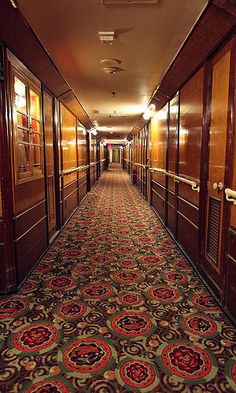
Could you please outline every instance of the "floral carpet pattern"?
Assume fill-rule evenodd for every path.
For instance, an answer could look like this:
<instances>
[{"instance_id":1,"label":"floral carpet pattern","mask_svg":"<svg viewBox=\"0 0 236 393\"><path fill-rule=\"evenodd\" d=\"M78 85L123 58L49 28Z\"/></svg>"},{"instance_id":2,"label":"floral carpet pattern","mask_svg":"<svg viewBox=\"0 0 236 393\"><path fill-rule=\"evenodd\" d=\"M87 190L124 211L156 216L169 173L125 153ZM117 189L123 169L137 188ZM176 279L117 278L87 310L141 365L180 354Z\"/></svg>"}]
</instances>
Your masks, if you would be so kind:
<instances>
[{"instance_id":1,"label":"floral carpet pattern","mask_svg":"<svg viewBox=\"0 0 236 393\"><path fill-rule=\"evenodd\" d=\"M7 393L111 393L115 392L204 393L236 392L236 331L217 306L212 297L137 190L131 184L128 175L117 166L113 166L97 183L44 257L21 288L18 293L0 298L0 393Z\"/></svg>"}]
</instances>

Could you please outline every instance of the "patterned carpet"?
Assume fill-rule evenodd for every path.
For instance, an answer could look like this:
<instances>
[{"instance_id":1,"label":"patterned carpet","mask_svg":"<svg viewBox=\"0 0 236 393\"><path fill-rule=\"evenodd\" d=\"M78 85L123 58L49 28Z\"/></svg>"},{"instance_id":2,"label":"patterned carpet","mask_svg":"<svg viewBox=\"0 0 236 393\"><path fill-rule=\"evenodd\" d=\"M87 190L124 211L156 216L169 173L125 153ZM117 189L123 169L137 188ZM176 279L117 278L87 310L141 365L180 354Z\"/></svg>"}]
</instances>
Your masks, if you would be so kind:
<instances>
[{"instance_id":1,"label":"patterned carpet","mask_svg":"<svg viewBox=\"0 0 236 393\"><path fill-rule=\"evenodd\" d=\"M0 298L0 351L1 355L0 374L0 392L51 393L97 393L152 392L205 393L236 392L236 331L223 315L202 283L163 228L150 208L130 182L128 175L114 165L109 172L105 173L39 264L17 294Z\"/></svg>"}]
</instances>

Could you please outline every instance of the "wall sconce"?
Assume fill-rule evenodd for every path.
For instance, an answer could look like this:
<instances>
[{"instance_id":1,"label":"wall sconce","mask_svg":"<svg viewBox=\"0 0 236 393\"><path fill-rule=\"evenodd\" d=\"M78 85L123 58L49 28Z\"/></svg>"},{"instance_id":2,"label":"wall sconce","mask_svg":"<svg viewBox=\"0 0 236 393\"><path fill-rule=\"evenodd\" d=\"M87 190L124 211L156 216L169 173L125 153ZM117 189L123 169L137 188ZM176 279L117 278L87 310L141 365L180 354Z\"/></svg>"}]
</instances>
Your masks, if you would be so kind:
<instances>
[{"instance_id":1,"label":"wall sconce","mask_svg":"<svg viewBox=\"0 0 236 393\"><path fill-rule=\"evenodd\" d=\"M155 115L154 114L156 108L155 104L150 104L148 108L145 111L142 116L143 116L144 120L148 120Z\"/></svg>"}]
</instances>

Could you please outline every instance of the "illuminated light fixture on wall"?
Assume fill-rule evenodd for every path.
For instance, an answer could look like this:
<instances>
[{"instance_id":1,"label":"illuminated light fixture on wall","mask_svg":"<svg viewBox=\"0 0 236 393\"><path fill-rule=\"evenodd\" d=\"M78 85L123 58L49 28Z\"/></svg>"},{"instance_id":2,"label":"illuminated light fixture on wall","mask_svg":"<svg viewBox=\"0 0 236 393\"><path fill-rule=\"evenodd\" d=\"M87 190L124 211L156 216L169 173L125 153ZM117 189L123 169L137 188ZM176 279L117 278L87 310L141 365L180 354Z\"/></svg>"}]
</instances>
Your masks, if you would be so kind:
<instances>
[{"instance_id":1,"label":"illuminated light fixture on wall","mask_svg":"<svg viewBox=\"0 0 236 393\"><path fill-rule=\"evenodd\" d=\"M152 117L154 116L155 110L156 109L155 104L150 104L148 108L147 108L143 114L143 116L144 120L148 120Z\"/></svg>"},{"instance_id":2,"label":"illuminated light fixture on wall","mask_svg":"<svg viewBox=\"0 0 236 393\"><path fill-rule=\"evenodd\" d=\"M17 8L17 4L15 0L10 0L11 5L12 3L13 8L17 9L15 8Z\"/></svg>"}]
</instances>

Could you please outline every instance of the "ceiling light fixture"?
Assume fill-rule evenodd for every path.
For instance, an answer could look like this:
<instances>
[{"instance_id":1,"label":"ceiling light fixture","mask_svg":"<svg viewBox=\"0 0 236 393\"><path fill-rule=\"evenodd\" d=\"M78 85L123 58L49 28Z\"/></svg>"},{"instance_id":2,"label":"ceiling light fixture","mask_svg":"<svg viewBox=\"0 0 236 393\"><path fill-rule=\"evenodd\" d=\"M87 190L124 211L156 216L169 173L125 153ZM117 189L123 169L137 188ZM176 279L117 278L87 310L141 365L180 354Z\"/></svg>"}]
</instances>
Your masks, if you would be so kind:
<instances>
[{"instance_id":1,"label":"ceiling light fixture","mask_svg":"<svg viewBox=\"0 0 236 393\"><path fill-rule=\"evenodd\" d=\"M119 70L120 72L120 69L116 67L104 67L103 70L106 74L114 74L118 72Z\"/></svg>"}]
</instances>

